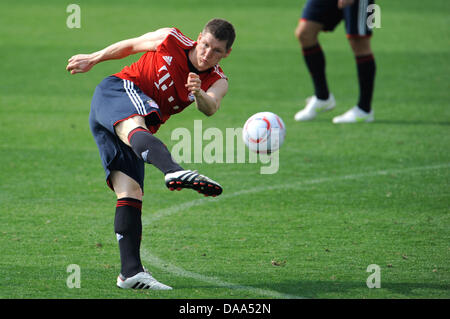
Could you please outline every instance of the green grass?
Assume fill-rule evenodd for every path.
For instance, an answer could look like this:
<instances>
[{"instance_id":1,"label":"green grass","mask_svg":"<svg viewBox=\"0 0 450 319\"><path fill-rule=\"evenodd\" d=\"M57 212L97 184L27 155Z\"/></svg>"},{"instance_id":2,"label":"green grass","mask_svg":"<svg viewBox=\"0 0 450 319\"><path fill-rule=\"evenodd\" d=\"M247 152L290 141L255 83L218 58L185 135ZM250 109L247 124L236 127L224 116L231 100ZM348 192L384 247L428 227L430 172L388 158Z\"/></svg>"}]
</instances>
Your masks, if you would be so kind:
<instances>
[{"instance_id":1,"label":"green grass","mask_svg":"<svg viewBox=\"0 0 450 319\"><path fill-rule=\"evenodd\" d=\"M377 1L382 10L382 28L374 31L373 44L377 65L376 89L373 102L376 120L373 124L335 126L331 122L332 117L353 106L357 98L356 67L341 24L335 32L321 35L320 39L326 55L329 84L338 101L336 110L308 123L296 123L293 118L313 89L293 33L304 1L210 1L207 8L202 1L166 1L158 4L146 1L78 1L82 11L82 29L68 29L65 24L67 3L47 0L11 2L0 14L0 47L3 75L0 80L0 298L286 298L292 296L314 298L450 298L450 260L449 175L450 155L449 60L448 1ZM226 18L235 23L237 38L231 56L221 63L230 80L230 90L217 114L207 119L192 107L165 124L157 135L171 148L176 142L170 140L172 130L181 126L192 130L194 120L203 119L203 128L214 127L221 129L240 127L251 114L265 110L278 113L287 125L287 138L280 152L280 170L275 175L260 175L261 163L184 164L219 181L225 187L224 195L215 199L205 199L192 192L167 192L160 172L148 165L143 210L144 231L142 249L144 263L159 280L174 287L170 292L123 291L115 288L115 279L120 269L118 249L113 230L115 195L105 186L103 169L87 121L93 89L102 79L134 61L135 57L99 64L87 74L71 76L64 69L70 55L98 50L113 42L165 26L175 26L194 39L205 22L214 15ZM78 264L81 269L81 289L69 289L66 284L69 264ZM381 266L381 289L368 289L366 283L370 263Z\"/></svg>"}]
</instances>

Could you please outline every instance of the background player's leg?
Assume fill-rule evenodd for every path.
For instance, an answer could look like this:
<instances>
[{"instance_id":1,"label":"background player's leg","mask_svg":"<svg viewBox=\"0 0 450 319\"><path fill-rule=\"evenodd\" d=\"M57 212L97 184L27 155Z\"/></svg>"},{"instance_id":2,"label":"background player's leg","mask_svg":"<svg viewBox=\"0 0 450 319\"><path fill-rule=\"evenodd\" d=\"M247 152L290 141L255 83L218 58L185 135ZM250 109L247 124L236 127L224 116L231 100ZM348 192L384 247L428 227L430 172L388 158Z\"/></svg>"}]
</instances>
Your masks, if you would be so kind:
<instances>
[{"instance_id":1,"label":"background player's leg","mask_svg":"<svg viewBox=\"0 0 450 319\"><path fill-rule=\"evenodd\" d=\"M354 53L356 61L357 67L359 90L360 92L358 104L359 108L368 113L371 111L371 103L373 94L375 77L376 67L375 61L373 53L371 49L370 41L370 37L356 37L354 38L349 38L349 42Z\"/></svg>"},{"instance_id":2,"label":"background player's leg","mask_svg":"<svg viewBox=\"0 0 450 319\"><path fill-rule=\"evenodd\" d=\"M295 34L299 41L301 46L304 59L313 81L315 94L307 100L307 104L305 108L296 113L294 117L296 121L306 121L315 118L318 112L332 109L336 106L334 96L329 92L325 72L325 57L318 40L318 33L325 28L323 24L305 19L301 19L296 29Z\"/></svg>"},{"instance_id":3,"label":"background player's leg","mask_svg":"<svg viewBox=\"0 0 450 319\"><path fill-rule=\"evenodd\" d=\"M328 99L329 95L328 87L325 74L325 57L318 40L318 35L324 26L317 22L301 19L295 31L295 34L301 46L304 59L314 84L315 93L316 97L322 100Z\"/></svg>"},{"instance_id":4,"label":"background player's leg","mask_svg":"<svg viewBox=\"0 0 450 319\"><path fill-rule=\"evenodd\" d=\"M350 37L349 41L355 56L357 67L359 90L359 99L357 105L353 107L343 114L333 118L333 123L347 123L370 122L374 121L374 114L371 105L374 87L375 73L376 69L375 60L370 45L370 37Z\"/></svg>"},{"instance_id":5,"label":"background player's leg","mask_svg":"<svg viewBox=\"0 0 450 319\"><path fill-rule=\"evenodd\" d=\"M345 7L342 11L345 22L346 32L348 39L356 60L359 88L359 98L357 104L343 114L333 118L333 123L349 123L370 122L374 121L374 113L371 104L374 86L375 74L376 69L374 57L371 48L370 42L372 30L367 26L367 17L368 13L367 8L368 4L374 2L371 0L366 1L356 1L350 6Z\"/></svg>"},{"instance_id":6,"label":"background player's leg","mask_svg":"<svg viewBox=\"0 0 450 319\"><path fill-rule=\"evenodd\" d=\"M350 45L355 56L359 56L373 54L371 47L371 38L369 37L350 37L349 40Z\"/></svg>"},{"instance_id":7,"label":"background player's leg","mask_svg":"<svg viewBox=\"0 0 450 319\"><path fill-rule=\"evenodd\" d=\"M142 209L142 191L138 183L125 174L119 171L111 171L110 180L118 199L117 202L115 215L114 228L118 240L121 262L121 274L126 278L132 277L138 273L144 271L140 257L140 249L142 234L141 207Z\"/></svg>"}]
</instances>

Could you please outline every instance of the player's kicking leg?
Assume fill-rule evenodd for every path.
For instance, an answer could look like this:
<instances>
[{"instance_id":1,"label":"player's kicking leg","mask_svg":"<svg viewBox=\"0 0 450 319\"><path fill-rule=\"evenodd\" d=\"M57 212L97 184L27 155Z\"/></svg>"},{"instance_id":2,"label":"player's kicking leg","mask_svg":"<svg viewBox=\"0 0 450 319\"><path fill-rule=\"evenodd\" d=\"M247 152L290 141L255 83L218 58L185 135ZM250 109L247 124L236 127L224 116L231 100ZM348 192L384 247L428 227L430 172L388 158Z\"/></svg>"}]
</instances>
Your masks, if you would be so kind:
<instances>
[{"instance_id":1,"label":"player's kicking leg","mask_svg":"<svg viewBox=\"0 0 450 319\"><path fill-rule=\"evenodd\" d=\"M216 182L205 176L200 174L196 171L187 170L183 170L172 173L165 174L165 182L167 187L171 190L180 190L183 188L189 188L193 189L202 194L206 196L212 196L214 197L220 195L222 192L222 187Z\"/></svg>"},{"instance_id":2,"label":"player's kicking leg","mask_svg":"<svg viewBox=\"0 0 450 319\"><path fill-rule=\"evenodd\" d=\"M294 117L296 121L306 121L315 118L319 112L331 110L335 107L336 103L333 95L329 92L325 72L325 57L318 40L318 33L324 29L323 24L305 19L301 19L296 29L295 34L301 46L304 59L311 76L314 85L315 95L307 99L307 103L305 108L296 113Z\"/></svg>"},{"instance_id":3,"label":"player's kicking leg","mask_svg":"<svg viewBox=\"0 0 450 319\"><path fill-rule=\"evenodd\" d=\"M151 164L158 168L165 176L165 182L167 187L171 190L180 190L184 188L189 188L197 191L206 196L216 196L222 194L222 188L220 184L209 178L194 171L185 170L178 164L174 161L168 149L161 141L145 128L145 121L143 117L139 116L135 116L116 125L115 129L117 134L121 140L132 148L136 155L147 163Z\"/></svg>"}]
</instances>

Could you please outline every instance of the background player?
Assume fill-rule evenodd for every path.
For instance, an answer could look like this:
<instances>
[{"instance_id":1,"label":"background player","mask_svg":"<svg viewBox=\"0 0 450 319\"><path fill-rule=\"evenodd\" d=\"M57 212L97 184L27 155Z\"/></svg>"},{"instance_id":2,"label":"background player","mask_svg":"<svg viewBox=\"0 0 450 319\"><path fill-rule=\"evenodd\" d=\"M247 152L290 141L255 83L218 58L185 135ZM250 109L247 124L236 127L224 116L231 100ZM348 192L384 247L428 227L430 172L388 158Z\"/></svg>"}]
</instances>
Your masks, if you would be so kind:
<instances>
[{"instance_id":1,"label":"background player","mask_svg":"<svg viewBox=\"0 0 450 319\"><path fill-rule=\"evenodd\" d=\"M367 7L375 2L371 0L308 0L304 8L302 17L296 29L295 33L301 45L304 58L314 84L315 95L308 99L306 107L295 114L295 120L304 121L314 119L318 112L333 109L336 104L334 96L329 92L325 72L325 58L318 40L318 34L322 31L332 31L344 18L347 37L356 59L359 88L359 99L357 105L341 115L333 118L333 123L371 122L375 119L371 105L375 76L375 61L370 44L371 31L367 25Z\"/></svg>"},{"instance_id":2,"label":"background player","mask_svg":"<svg viewBox=\"0 0 450 319\"><path fill-rule=\"evenodd\" d=\"M145 289L172 289L156 280L143 268L140 257L140 247L142 231L141 213L145 162L152 164L164 173L166 186L171 189L191 188L207 196L216 196L221 194L222 188L218 183L194 171L185 170L173 160L167 148L153 133L174 114L178 113L195 101L198 109L208 116L212 115L219 109L221 101L228 89L227 79L218 63L230 54L235 35L234 26L222 19L213 19L207 23L195 42L184 35L176 28L164 28L113 44L100 51L89 54L81 54L71 57L66 68L71 74L87 72L97 63L113 59L120 59L136 53L145 52L137 62L123 68L120 72L106 78L97 86L92 101L90 116L90 127L97 144L108 184L117 196L117 202L114 226L119 245L121 261L121 272L117 279L117 285L122 288Z\"/></svg>"}]
</instances>

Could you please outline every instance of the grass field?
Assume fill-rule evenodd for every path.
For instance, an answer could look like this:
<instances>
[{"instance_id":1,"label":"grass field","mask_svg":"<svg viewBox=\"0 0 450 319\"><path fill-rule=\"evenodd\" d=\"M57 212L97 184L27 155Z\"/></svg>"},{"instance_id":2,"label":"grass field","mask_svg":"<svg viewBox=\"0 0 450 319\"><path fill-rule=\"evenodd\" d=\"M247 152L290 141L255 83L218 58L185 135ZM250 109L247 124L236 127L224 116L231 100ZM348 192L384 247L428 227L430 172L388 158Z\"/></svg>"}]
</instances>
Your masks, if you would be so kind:
<instances>
[{"instance_id":1,"label":"grass field","mask_svg":"<svg viewBox=\"0 0 450 319\"><path fill-rule=\"evenodd\" d=\"M320 39L326 55L329 84L338 102L335 110L307 123L294 122L293 116L304 104L304 99L312 93L312 85L293 32L305 1L284 0L280 1L190 1L77 1L81 8L81 29L69 29L66 25L68 2L44 0L37 2L29 0L8 3L0 14L0 50L2 74L0 81L0 298L223 298L227 299L294 298L450 298L450 152L450 129L449 87L450 33L448 29L450 2L443 0L430 2L378 0L381 10L381 28L374 31L373 44L377 65L376 89L373 103L376 120L373 124L336 126L330 120L354 105L357 99L356 67L341 24L335 32L321 35ZM164 185L162 173L147 165L143 211L142 260L158 280L175 288L168 292L138 292L115 289L115 281L120 269L119 254L113 228L115 195L107 188L97 149L88 126L90 102L94 88L102 79L134 61L137 57L100 64L86 74L71 76L65 71L66 61L71 55L96 51L114 42L166 26L175 26L194 39L207 20L216 16L233 21L237 31L237 39L231 55L220 64L230 79L230 90L217 114L208 119L192 107L167 122L156 135L172 148L171 132L180 126L193 130L194 120L203 120L203 129L214 127L221 129L241 127L249 116L260 111L272 111L281 116L287 127L287 138L281 150L279 172L271 175L260 175L261 163L185 163L186 168L198 170L223 184L224 195L207 200L193 191L169 192ZM70 264L80 265L81 288L69 289L66 284ZM369 289L366 284L371 263L381 268L381 288Z\"/></svg>"}]
</instances>

